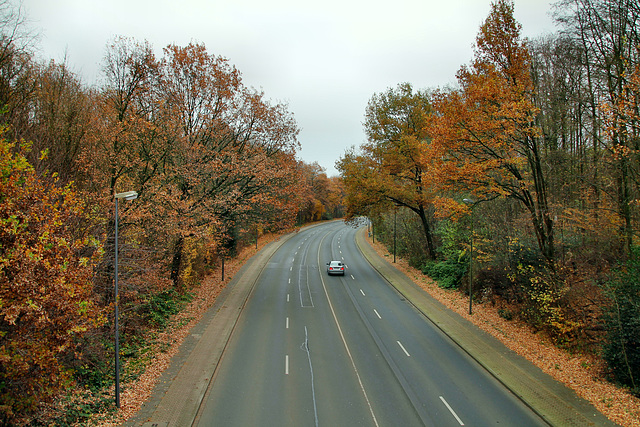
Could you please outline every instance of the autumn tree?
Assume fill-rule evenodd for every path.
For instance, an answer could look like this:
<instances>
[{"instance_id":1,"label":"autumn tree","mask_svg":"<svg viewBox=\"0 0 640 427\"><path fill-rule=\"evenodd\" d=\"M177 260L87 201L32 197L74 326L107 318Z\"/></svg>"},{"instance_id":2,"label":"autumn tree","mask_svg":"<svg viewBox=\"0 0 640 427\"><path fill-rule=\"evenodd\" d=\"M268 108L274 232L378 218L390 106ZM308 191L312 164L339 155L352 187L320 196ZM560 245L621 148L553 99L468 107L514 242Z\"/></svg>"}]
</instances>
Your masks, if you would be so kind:
<instances>
[{"instance_id":1,"label":"autumn tree","mask_svg":"<svg viewBox=\"0 0 640 427\"><path fill-rule=\"evenodd\" d=\"M165 111L161 116L166 118L175 117L176 144L168 163L168 202L178 223L172 271L180 271L181 253L185 237L191 235L202 237L208 234L216 239L218 247L233 246L234 232L239 217L249 215L255 207L264 213L265 204L279 205L288 198L275 197L279 189L293 185L294 163L288 160L297 147L297 125L284 105L273 105L266 100L263 93L244 87L240 74L225 58L209 54L203 45L191 44L185 47L171 45L166 48L161 70L161 83L159 90Z\"/></svg>"},{"instance_id":2,"label":"autumn tree","mask_svg":"<svg viewBox=\"0 0 640 427\"><path fill-rule=\"evenodd\" d=\"M344 198L346 194L342 177L338 176L329 177L327 201L327 210L333 218L340 218L344 216Z\"/></svg>"},{"instance_id":3,"label":"autumn tree","mask_svg":"<svg viewBox=\"0 0 640 427\"><path fill-rule=\"evenodd\" d=\"M304 190L301 194L303 199L301 203L300 217L302 222L311 221L317 221L322 219L326 219L327 207L322 201L327 199L328 191L328 180L325 169L319 163L315 162L308 164L300 160L298 167L303 178L304 186Z\"/></svg>"},{"instance_id":4,"label":"autumn tree","mask_svg":"<svg viewBox=\"0 0 640 427\"><path fill-rule=\"evenodd\" d=\"M35 66L32 55L34 36L25 24L25 17L21 9L8 0L1 0L0 5L0 93L1 123L7 123L12 126L8 130L11 134L13 139L20 139L23 135L24 128L28 125L30 101L35 89L35 80L34 72Z\"/></svg>"},{"instance_id":5,"label":"autumn tree","mask_svg":"<svg viewBox=\"0 0 640 427\"><path fill-rule=\"evenodd\" d=\"M634 0L561 0L556 5L556 20L562 25L562 34L579 48L578 67L584 74L583 90L587 98L584 103L593 119L592 125L585 128L593 135L593 152L607 169L603 170L595 161L593 170L598 172L596 200L606 196L617 208L617 212L622 222L619 234L628 254L633 243L634 227L634 199L639 189L633 181L638 172L637 163L628 157L628 153L638 149L636 139L625 130L627 123L625 117L617 115L621 110L609 107L618 105L620 99L628 98L628 80L640 58L640 33L638 29L640 22L640 6ZM609 195L609 178L614 178L613 194ZM610 208L608 203L599 208L603 213ZM602 110L603 105L607 105L606 112ZM604 126L605 114L608 124Z\"/></svg>"},{"instance_id":6,"label":"autumn tree","mask_svg":"<svg viewBox=\"0 0 640 427\"><path fill-rule=\"evenodd\" d=\"M60 389L70 381L71 374L62 363L63 356L74 351L78 338L101 322L100 313L93 301L92 282L94 260L99 254L99 243L84 231L88 220L83 203L71 186L62 186L52 177L38 176L25 158L26 144L17 146L1 139L0 149L0 419L4 425L10 424L14 418L34 409L39 403L53 398Z\"/></svg>"},{"instance_id":7,"label":"autumn tree","mask_svg":"<svg viewBox=\"0 0 640 427\"><path fill-rule=\"evenodd\" d=\"M623 235L625 239L627 253L630 255L638 229L640 190L640 61L629 74L620 94L612 104L603 105L606 134L611 144L608 148L610 150L608 158L612 163L620 166L613 172L616 179L618 192L618 204L620 217L624 219ZM637 48L640 53L640 43Z\"/></svg>"},{"instance_id":8,"label":"autumn tree","mask_svg":"<svg viewBox=\"0 0 640 427\"><path fill-rule=\"evenodd\" d=\"M100 218L94 233L103 237L106 253L96 272L96 291L106 305L113 302L113 271L115 247L114 194L135 189L139 195L135 203L122 204L120 212L120 256L121 302L125 308L128 304L136 304L148 295L161 291L167 286L164 279L166 254L162 243L154 250L149 249L164 240L157 235L157 230L162 230L162 199L156 196L162 186L163 163L167 157L167 136L151 122L152 113L148 105L153 104L152 89L157 79L158 65L150 45L127 38L117 37L108 45L103 65L104 87L86 93L89 106L86 115L88 122L81 149L75 161L78 179L77 186L91 202L96 216ZM128 317L134 310L123 310L122 327L135 329L137 325L128 323Z\"/></svg>"},{"instance_id":9,"label":"autumn tree","mask_svg":"<svg viewBox=\"0 0 640 427\"><path fill-rule=\"evenodd\" d=\"M67 64L58 64L52 61L46 65L37 67L35 89L30 103L32 118L22 137L33 143L33 149L29 154L29 160L36 170L57 173L62 181L83 184L86 179L79 170L77 161L86 148L92 110L92 94L84 88L79 78L69 69ZM38 154L46 150L47 156L43 158Z\"/></svg>"},{"instance_id":10,"label":"autumn tree","mask_svg":"<svg viewBox=\"0 0 640 427\"><path fill-rule=\"evenodd\" d=\"M502 195L518 201L527 209L540 251L552 266L555 260L554 225L548 194L547 171L544 167L539 128L536 124L537 109L534 103L531 73L531 60L527 45L520 35L521 25L513 18L513 4L505 0L500 0L492 4L490 14L481 27L476 40L475 56L470 67L462 67L457 76L460 89L443 93L437 101L436 108L438 112L430 126L430 132L440 145L448 151L450 167L448 171L450 180L464 184L469 191L481 198L489 198Z\"/></svg>"},{"instance_id":11,"label":"autumn tree","mask_svg":"<svg viewBox=\"0 0 640 427\"><path fill-rule=\"evenodd\" d=\"M434 204L438 188L438 180L429 179L438 162L433 154L429 136L426 132L426 120L431 111L430 97L429 93L421 91L414 92L411 84L405 83L383 93L374 95L367 106L364 126L369 141L360 147L361 155L354 150L347 152L337 165L342 175L346 191L347 217L372 214L376 212L387 210L394 206L400 206L408 208L420 218L426 242L426 252L430 258L435 258L436 252L433 234Z\"/></svg>"},{"instance_id":12,"label":"autumn tree","mask_svg":"<svg viewBox=\"0 0 640 427\"><path fill-rule=\"evenodd\" d=\"M121 184L129 187L134 184L138 171L150 169L137 162L146 160L141 155L147 147L148 125L148 112L144 110L141 100L150 95L154 77L158 66L151 47L148 43L140 43L130 39L119 37L114 40L107 50L104 65L106 84L99 97L99 106L100 122L96 121L93 131L95 143L91 155L87 160L94 168L98 166L102 176L96 175L93 180L102 179L111 196L118 192Z\"/></svg>"}]
</instances>

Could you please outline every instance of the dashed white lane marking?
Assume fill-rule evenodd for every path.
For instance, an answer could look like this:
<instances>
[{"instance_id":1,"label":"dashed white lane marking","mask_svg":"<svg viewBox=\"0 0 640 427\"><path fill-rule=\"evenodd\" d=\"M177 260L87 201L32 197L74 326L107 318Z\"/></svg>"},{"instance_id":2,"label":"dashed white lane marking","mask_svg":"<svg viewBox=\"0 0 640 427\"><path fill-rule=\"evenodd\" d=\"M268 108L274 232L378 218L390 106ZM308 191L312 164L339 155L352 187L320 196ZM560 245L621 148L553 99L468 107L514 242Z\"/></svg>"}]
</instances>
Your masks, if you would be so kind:
<instances>
[{"instance_id":1,"label":"dashed white lane marking","mask_svg":"<svg viewBox=\"0 0 640 427\"><path fill-rule=\"evenodd\" d=\"M380 315L377 311L378 310L374 309L373 310L379 319L382 319Z\"/></svg>"},{"instance_id":2,"label":"dashed white lane marking","mask_svg":"<svg viewBox=\"0 0 640 427\"><path fill-rule=\"evenodd\" d=\"M464 424L462 421L451 407L444 398L443 396L439 396L439 397L451 413L456 419L461 426L464 426Z\"/></svg>"},{"instance_id":3,"label":"dashed white lane marking","mask_svg":"<svg viewBox=\"0 0 640 427\"><path fill-rule=\"evenodd\" d=\"M363 290L361 288L360 290L361 294L364 296L366 296Z\"/></svg>"},{"instance_id":4,"label":"dashed white lane marking","mask_svg":"<svg viewBox=\"0 0 640 427\"><path fill-rule=\"evenodd\" d=\"M406 349L405 348L400 341L397 341L397 342L400 347L409 358L410 356L410 355Z\"/></svg>"},{"instance_id":5,"label":"dashed white lane marking","mask_svg":"<svg viewBox=\"0 0 640 427\"><path fill-rule=\"evenodd\" d=\"M287 317L286 320L286 329L289 329L289 317Z\"/></svg>"},{"instance_id":6,"label":"dashed white lane marking","mask_svg":"<svg viewBox=\"0 0 640 427\"><path fill-rule=\"evenodd\" d=\"M355 278L352 274L351 277L354 281L355 279Z\"/></svg>"},{"instance_id":7,"label":"dashed white lane marking","mask_svg":"<svg viewBox=\"0 0 640 427\"><path fill-rule=\"evenodd\" d=\"M289 356L287 355L285 355L285 375L288 375L289 373Z\"/></svg>"},{"instance_id":8,"label":"dashed white lane marking","mask_svg":"<svg viewBox=\"0 0 640 427\"><path fill-rule=\"evenodd\" d=\"M290 294L287 294L287 302L291 301L290 300Z\"/></svg>"}]
</instances>

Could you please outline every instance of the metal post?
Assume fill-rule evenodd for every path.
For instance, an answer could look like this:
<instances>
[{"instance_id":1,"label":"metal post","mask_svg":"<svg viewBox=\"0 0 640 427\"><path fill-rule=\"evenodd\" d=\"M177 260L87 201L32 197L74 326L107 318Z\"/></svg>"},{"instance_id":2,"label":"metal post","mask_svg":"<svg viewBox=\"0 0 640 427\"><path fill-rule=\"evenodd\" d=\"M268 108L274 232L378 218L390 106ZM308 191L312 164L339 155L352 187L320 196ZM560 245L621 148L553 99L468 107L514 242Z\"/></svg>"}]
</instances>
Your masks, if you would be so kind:
<instances>
[{"instance_id":1,"label":"metal post","mask_svg":"<svg viewBox=\"0 0 640 427\"><path fill-rule=\"evenodd\" d=\"M120 374L119 351L119 327L118 322L119 314L118 310L119 304L118 279L118 215L118 199L131 200L138 198L138 193L134 191L127 191L129 192L119 193L114 195L115 203L115 254L114 283L115 321L115 397L117 408L120 408Z\"/></svg>"},{"instance_id":2,"label":"metal post","mask_svg":"<svg viewBox=\"0 0 640 427\"><path fill-rule=\"evenodd\" d=\"M119 377L119 334L118 319L119 315L118 310L119 301L118 286L118 198L115 198L115 293L114 291L115 297L115 393L116 407L120 409Z\"/></svg>"},{"instance_id":3,"label":"metal post","mask_svg":"<svg viewBox=\"0 0 640 427\"><path fill-rule=\"evenodd\" d=\"M474 232L473 215L473 205L471 208L471 213L470 217L471 223L470 254L469 279L469 315L472 315L472 294L473 272L473 236Z\"/></svg>"},{"instance_id":4,"label":"metal post","mask_svg":"<svg viewBox=\"0 0 640 427\"><path fill-rule=\"evenodd\" d=\"M469 270L469 315L473 314L472 313L472 299L473 269L473 246L474 224L474 217L473 213L475 205L482 202L487 200L474 201L474 200L466 198L462 201L470 207L470 222L471 220L470 229L471 233L470 238L470 247Z\"/></svg>"}]
</instances>

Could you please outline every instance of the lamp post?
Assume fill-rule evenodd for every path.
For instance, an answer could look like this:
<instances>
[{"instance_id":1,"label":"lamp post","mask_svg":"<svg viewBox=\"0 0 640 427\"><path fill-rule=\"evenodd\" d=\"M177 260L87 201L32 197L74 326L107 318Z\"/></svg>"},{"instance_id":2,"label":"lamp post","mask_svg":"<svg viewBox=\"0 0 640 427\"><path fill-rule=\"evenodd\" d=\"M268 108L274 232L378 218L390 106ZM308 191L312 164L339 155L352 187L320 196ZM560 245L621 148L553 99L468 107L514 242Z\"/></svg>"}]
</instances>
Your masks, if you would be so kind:
<instances>
[{"instance_id":1,"label":"lamp post","mask_svg":"<svg viewBox=\"0 0 640 427\"><path fill-rule=\"evenodd\" d=\"M136 199L138 195L136 191L128 191L130 192L119 193L114 195L115 201L115 261L114 284L115 318L115 395L116 407L120 409L119 377L119 338L118 315L119 296L118 291L118 199L131 200Z\"/></svg>"},{"instance_id":2,"label":"lamp post","mask_svg":"<svg viewBox=\"0 0 640 427\"><path fill-rule=\"evenodd\" d=\"M471 223L470 230L471 228L470 241L470 250L469 273L469 315L472 315L472 294L473 272L473 235L474 231L473 216L473 209L476 202L470 199L463 199L463 202L468 205L470 205L471 212L470 219Z\"/></svg>"}]
</instances>

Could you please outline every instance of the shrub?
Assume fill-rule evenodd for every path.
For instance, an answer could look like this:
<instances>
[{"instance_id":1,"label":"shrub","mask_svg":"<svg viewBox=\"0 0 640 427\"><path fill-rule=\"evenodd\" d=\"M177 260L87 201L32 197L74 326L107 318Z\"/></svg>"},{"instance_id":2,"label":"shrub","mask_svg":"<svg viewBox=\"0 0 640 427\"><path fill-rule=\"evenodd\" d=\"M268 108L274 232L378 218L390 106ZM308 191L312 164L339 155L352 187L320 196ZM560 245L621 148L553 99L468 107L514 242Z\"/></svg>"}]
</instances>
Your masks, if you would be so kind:
<instances>
[{"instance_id":1,"label":"shrub","mask_svg":"<svg viewBox=\"0 0 640 427\"><path fill-rule=\"evenodd\" d=\"M423 273L436 280L439 286L446 289L450 289L458 287L462 278L466 275L468 268L468 261L461 254L456 257L451 257L443 261L431 261L426 263L422 268Z\"/></svg>"},{"instance_id":2,"label":"shrub","mask_svg":"<svg viewBox=\"0 0 640 427\"><path fill-rule=\"evenodd\" d=\"M504 319L508 321L514 320L513 319L513 313L508 309L499 309L498 312L499 316Z\"/></svg>"},{"instance_id":3,"label":"shrub","mask_svg":"<svg viewBox=\"0 0 640 427\"><path fill-rule=\"evenodd\" d=\"M603 356L609 368L611 377L615 382L630 387L635 394L640 394L640 247L634 247L627 263L615 272L605 287L605 291L611 300L610 304L605 310L603 317L603 322L606 333L605 341L603 345Z\"/></svg>"},{"instance_id":4,"label":"shrub","mask_svg":"<svg viewBox=\"0 0 640 427\"><path fill-rule=\"evenodd\" d=\"M94 238L76 229L75 225L88 219L81 201L72 186L62 186L54 178L38 175L26 159L26 147L11 144L0 138L0 425L13 424L15 419L34 410L39 403L52 400L58 391L69 385L71 374L61 361L65 356L74 352L78 339L103 322L101 312L93 298L91 281L94 263L102 251Z\"/></svg>"},{"instance_id":5,"label":"shrub","mask_svg":"<svg viewBox=\"0 0 640 427\"><path fill-rule=\"evenodd\" d=\"M474 284L480 289L489 290L491 294L504 299L510 302L518 302L517 291L509 279L508 273L504 267L489 266L489 267L474 269Z\"/></svg>"},{"instance_id":6,"label":"shrub","mask_svg":"<svg viewBox=\"0 0 640 427\"><path fill-rule=\"evenodd\" d=\"M535 267L531 265L519 265L516 273L509 276L514 282L518 281L522 283L522 289L524 296L522 315L527 322L535 328L546 331L556 343L566 343L571 337L575 338L576 333L580 326L578 322L571 319L566 309L565 298L567 286L556 274L543 267Z\"/></svg>"},{"instance_id":7,"label":"shrub","mask_svg":"<svg viewBox=\"0 0 640 427\"><path fill-rule=\"evenodd\" d=\"M166 324L170 317L178 313L182 307L192 299L192 293L181 294L174 289L170 289L165 291L149 296L146 302L140 306L140 310L149 323L153 326L163 328Z\"/></svg>"}]
</instances>

